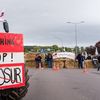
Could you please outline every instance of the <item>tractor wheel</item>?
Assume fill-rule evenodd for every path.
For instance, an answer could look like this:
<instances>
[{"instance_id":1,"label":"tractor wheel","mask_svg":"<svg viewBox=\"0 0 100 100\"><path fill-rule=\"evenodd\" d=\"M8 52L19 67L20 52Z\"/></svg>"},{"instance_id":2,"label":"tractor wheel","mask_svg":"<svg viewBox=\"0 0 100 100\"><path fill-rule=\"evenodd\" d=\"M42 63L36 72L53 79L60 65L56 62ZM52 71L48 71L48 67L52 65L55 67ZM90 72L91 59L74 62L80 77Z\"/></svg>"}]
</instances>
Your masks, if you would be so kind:
<instances>
[{"instance_id":1,"label":"tractor wheel","mask_svg":"<svg viewBox=\"0 0 100 100\"><path fill-rule=\"evenodd\" d=\"M26 69L25 74L25 79L26 83L25 81L25 86L20 87L18 88L14 88L8 89L0 90L0 100L19 100L25 96L28 90L29 85L28 81L29 81L28 69Z\"/></svg>"}]
</instances>

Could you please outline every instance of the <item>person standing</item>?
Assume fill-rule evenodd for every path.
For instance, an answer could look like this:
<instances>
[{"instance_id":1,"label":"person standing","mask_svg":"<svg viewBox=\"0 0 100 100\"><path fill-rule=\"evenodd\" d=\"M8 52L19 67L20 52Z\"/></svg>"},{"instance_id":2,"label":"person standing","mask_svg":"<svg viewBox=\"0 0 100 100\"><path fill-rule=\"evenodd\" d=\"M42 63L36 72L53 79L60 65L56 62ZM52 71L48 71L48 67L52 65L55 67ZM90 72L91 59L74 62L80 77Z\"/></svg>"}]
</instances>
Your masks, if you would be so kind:
<instances>
[{"instance_id":1,"label":"person standing","mask_svg":"<svg viewBox=\"0 0 100 100\"><path fill-rule=\"evenodd\" d=\"M46 55L46 60L48 67L48 68L52 68L53 58L51 53L48 53L47 57Z\"/></svg>"},{"instance_id":2,"label":"person standing","mask_svg":"<svg viewBox=\"0 0 100 100\"><path fill-rule=\"evenodd\" d=\"M36 64L36 68L42 68L42 60L41 62L42 58L39 54L36 54L35 60Z\"/></svg>"},{"instance_id":3,"label":"person standing","mask_svg":"<svg viewBox=\"0 0 100 100\"><path fill-rule=\"evenodd\" d=\"M82 53L78 54L76 58L78 61L78 68L82 68L81 69L83 68L83 64L84 58L82 54L80 54Z\"/></svg>"}]
</instances>

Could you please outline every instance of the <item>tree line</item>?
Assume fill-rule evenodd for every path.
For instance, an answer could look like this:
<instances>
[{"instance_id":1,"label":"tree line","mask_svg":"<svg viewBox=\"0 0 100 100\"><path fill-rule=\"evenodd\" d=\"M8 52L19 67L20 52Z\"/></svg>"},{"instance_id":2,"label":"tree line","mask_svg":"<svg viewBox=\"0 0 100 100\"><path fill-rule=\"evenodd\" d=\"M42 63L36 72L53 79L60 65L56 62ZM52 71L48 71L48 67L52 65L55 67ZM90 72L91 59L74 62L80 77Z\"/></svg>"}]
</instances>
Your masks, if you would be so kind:
<instances>
[{"instance_id":1,"label":"tree line","mask_svg":"<svg viewBox=\"0 0 100 100\"><path fill-rule=\"evenodd\" d=\"M73 48L67 47L60 47L57 45L53 45L51 46L24 46L25 53L34 52L45 52L43 53L50 52L58 52L56 51L62 52L66 52L64 51L69 52L75 52L76 47L77 48L77 52L81 52L85 51L85 48L83 47L78 47L78 46Z\"/></svg>"},{"instance_id":2,"label":"tree line","mask_svg":"<svg viewBox=\"0 0 100 100\"><path fill-rule=\"evenodd\" d=\"M87 54L95 55L96 51L96 47L97 49L98 54L100 54L100 41L99 41L94 44L96 45L91 45L87 47L77 47L79 46L71 48L69 47L59 47L58 45L46 46L24 46L24 50L26 50L23 52L27 53L32 52L38 53L36 52L40 53L38 52L42 53L55 52L59 51L60 52L65 52L63 51L68 52L74 52L74 54L76 49L77 49L77 53L83 52L87 52Z\"/></svg>"}]
</instances>

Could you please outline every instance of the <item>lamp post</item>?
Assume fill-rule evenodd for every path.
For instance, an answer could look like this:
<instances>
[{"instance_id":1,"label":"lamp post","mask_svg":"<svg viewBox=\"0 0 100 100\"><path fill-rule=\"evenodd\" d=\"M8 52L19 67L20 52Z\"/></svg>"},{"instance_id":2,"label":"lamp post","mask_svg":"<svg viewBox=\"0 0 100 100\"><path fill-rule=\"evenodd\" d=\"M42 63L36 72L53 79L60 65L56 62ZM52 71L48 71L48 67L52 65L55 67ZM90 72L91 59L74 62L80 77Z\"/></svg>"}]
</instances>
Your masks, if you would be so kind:
<instances>
[{"instance_id":1,"label":"lamp post","mask_svg":"<svg viewBox=\"0 0 100 100\"><path fill-rule=\"evenodd\" d=\"M66 23L73 24L74 24L75 28L75 58L76 56L78 51L77 50L77 25L85 22L83 21L79 21L81 22L68 22Z\"/></svg>"}]
</instances>

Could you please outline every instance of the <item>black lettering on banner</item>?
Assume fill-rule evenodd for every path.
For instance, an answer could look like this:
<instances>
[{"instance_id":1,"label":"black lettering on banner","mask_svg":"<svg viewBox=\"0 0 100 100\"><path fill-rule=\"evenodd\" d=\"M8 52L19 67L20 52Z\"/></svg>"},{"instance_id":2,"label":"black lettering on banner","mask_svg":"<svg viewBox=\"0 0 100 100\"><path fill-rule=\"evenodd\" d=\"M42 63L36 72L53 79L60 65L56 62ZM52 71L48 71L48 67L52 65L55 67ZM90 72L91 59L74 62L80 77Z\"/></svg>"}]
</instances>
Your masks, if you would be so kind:
<instances>
[{"instance_id":1,"label":"black lettering on banner","mask_svg":"<svg viewBox=\"0 0 100 100\"><path fill-rule=\"evenodd\" d=\"M11 71L11 75L10 80L11 78L11 83L14 84L15 82L14 78L14 74L13 71Z\"/></svg>"},{"instance_id":2,"label":"black lettering on banner","mask_svg":"<svg viewBox=\"0 0 100 100\"><path fill-rule=\"evenodd\" d=\"M6 45L14 45L14 38L10 39L6 39L5 44Z\"/></svg>"},{"instance_id":3,"label":"black lettering on banner","mask_svg":"<svg viewBox=\"0 0 100 100\"><path fill-rule=\"evenodd\" d=\"M1 60L1 54L0 56L0 62Z\"/></svg>"},{"instance_id":4,"label":"black lettering on banner","mask_svg":"<svg viewBox=\"0 0 100 100\"><path fill-rule=\"evenodd\" d=\"M7 55L7 53L3 53L3 63L4 61L4 60Z\"/></svg>"},{"instance_id":5,"label":"black lettering on banner","mask_svg":"<svg viewBox=\"0 0 100 100\"><path fill-rule=\"evenodd\" d=\"M0 55L0 61L5 62L7 58L8 54L7 53L3 53L1 54ZM11 59L11 62L13 62L14 55L12 51L10 55L12 56L8 59Z\"/></svg>"},{"instance_id":6,"label":"black lettering on banner","mask_svg":"<svg viewBox=\"0 0 100 100\"><path fill-rule=\"evenodd\" d=\"M5 68L4 70L4 74L6 79L5 78L4 82L7 83L11 80L11 74L10 76L11 70L10 68Z\"/></svg>"},{"instance_id":7,"label":"black lettering on banner","mask_svg":"<svg viewBox=\"0 0 100 100\"><path fill-rule=\"evenodd\" d=\"M5 62L7 58L8 56L9 58L9 54L5 53L1 53L3 54L0 54L0 61ZM13 62L14 55L12 51L10 55L12 56L8 59L11 59L11 62Z\"/></svg>"},{"instance_id":8,"label":"black lettering on banner","mask_svg":"<svg viewBox=\"0 0 100 100\"><path fill-rule=\"evenodd\" d=\"M4 39L0 38L0 45L4 45Z\"/></svg>"},{"instance_id":9,"label":"black lettering on banner","mask_svg":"<svg viewBox=\"0 0 100 100\"><path fill-rule=\"evenodd\" d=\"M0 69L0 74L1 72L0 77L0 85L3 85L5 81L4 82L5 77L4 73L1 67Z\"/></svg>"},{"instance_id":10,"label":"black lettering on banner","mask_svg":"<svg viewBox=\"0 0 100 100\"><path fill-rule=\"evenodd\" d=\"M14 38L8 39L5 37L4 38L0 38L0 45L15 45Z\"/></svg>"},{"instance_id":11,"label":"black lettering on banner","mask_svg":"<svg viewBox=\"0 0 100 100\"><path fill-rule=\"evenodd\" d=\"M4 85L6 83L7 84L8 83L12 83L12 84L16 83L21 83L21 69L19 68L3 68L5 69L1 68L0 69L0 85ZM11 85L11 84L10 84L10 85Z\"/></svg>"},{"instance_id":12,"label":"black lettering on banner","mask_svg":"<svg viewBox=\"0 0 100 100\"><path fill-rule=\"evenodd\" d=\"M13 62L13 53L11 53L11 62Z\"/></svg>"},{"instance_id":13,"label":"black lettering on banner","mask_svg":"<svg viewBox=\"0 0 100 100\"><path fill-rule=\"evenodd\" d=\"M18 83L18 78L20 83L21 82L21 78L20 75L21 71L20 68L16 68L15 67L14 72L16 83Z\"/></svg>"}]
</instances>

